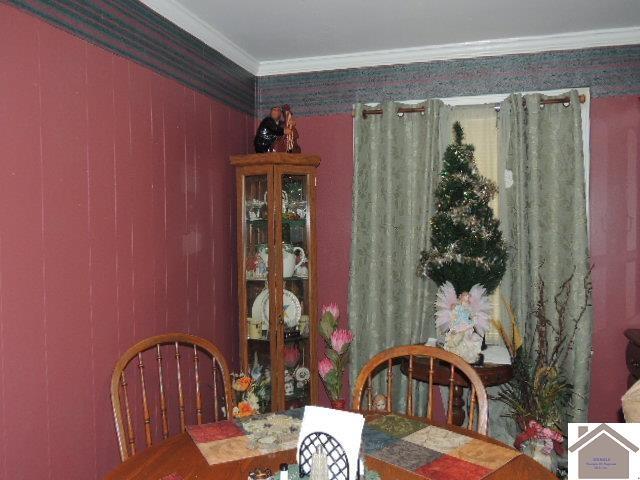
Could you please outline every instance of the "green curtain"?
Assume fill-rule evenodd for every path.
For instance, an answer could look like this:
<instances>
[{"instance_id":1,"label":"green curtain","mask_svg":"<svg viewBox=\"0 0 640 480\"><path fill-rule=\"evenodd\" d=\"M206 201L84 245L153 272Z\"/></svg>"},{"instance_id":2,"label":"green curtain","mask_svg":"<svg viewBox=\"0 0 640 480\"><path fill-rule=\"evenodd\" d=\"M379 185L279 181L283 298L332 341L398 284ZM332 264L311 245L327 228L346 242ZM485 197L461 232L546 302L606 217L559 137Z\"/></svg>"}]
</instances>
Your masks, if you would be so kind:
<instances>
[{"instance_id":1,"label":"green curtain","mask_svg":"<svg viewBox=\"0 0 640 480\"><path fill-rule=\"evenodd\" d=\"M426 108L424 113L396 114L399 103L389 102L382 105L383 115L370 115L362 117L363 104L356 105L355 128L355 170L353 188L353 210L350 283L349 288L349 324L356 336L351 351L350 379L352 385L362 366L375 354L389 347L420 342L435 334L433 314L436 287L415 274L420 251L429 245L430 231L428 221L435 209L434 193L442 163L444 148L450 139L451 128L447 124L448 110L440 100L431 100L422 104Z\"/></svg>"},{"instance_id":2,"label":"green curtain","mask_svg":"<svg viewBox=\"0 0 640 480\"><path fill-rule=\"evenodd\" d=\"M578 92L570 91L570 104L549 104L541 106L542 95L512 95L502 103L499 116L499 172L503 172L500 188L500 213L503 232L510 247L507 271L501 285L501 292L511 304L517 317L525 342L534 335L534 320L531 314L535 306L538 279L543 278L549 299L548 308L553 311L553 296L575 269L568 314L574 318L584 299L583 280L589 269L586 189L580 105ZM570 422L586 421L589 393L592 323L592 313L589 309L576 338L575 346L562 368L575 387L574 408ZM554 319L555 313L549 310L549 317Z\"/></svg>"},{"instance_id":3,"label":"green curtain","mask_svg":"<svg viewBox=\"0 0 640 480\"><path fill-rule=\"evenodd\" d=\"M363 105L356 105L355 130L355 163L350 283L349 290L349 323L356 336L351 353L350 379L352 385L362 366L376 353L391 346L416 343L435 335L433 308L436 290L435 283L416 277L415 269L420 250L430 246L429 219L435 210L434 195L446 145L451 141L451 110L438 100L425 102L426 114L395 115L399 104L391 102L382 105L383 115L362 116ZM535 284L541 274L550 293L575 269L576 282L569 308L576 309L582 302L581 282L589 267L584 163L579 99L576 92L572 92L570 105L555 104L539 107L541 95L511 95L501 106L499 118L499 142L500 214L503 232L510 247L507 273L501 284L501 292L513 306L525 338L530 334L535 297ZM590 310L576 340L576 347L563 367L576 387L574 421L583 421L587 414L592 320ZM507 442L512 442L517 430L500 416L504 411L502 404L492 401L490 405L490 435ZM489 395L497 393L497 387L489 390Z\"/></svg>"}]
</instances>

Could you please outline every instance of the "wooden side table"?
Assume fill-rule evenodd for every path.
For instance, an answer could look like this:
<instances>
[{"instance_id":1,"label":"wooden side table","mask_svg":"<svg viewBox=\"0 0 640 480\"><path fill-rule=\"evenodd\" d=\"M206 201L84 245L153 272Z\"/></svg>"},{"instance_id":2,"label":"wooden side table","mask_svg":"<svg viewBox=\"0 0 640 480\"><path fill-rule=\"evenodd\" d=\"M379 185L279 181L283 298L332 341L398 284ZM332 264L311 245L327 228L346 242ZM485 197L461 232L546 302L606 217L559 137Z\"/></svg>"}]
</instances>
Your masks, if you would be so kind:
<instances>
[{"instance_id":1,"label":"wooden side table","mask_svg":"<svg viewBox=\"0 0 640 480\"><path fill-rule=\"evenodd\" d=\"M640 329L629 329L625 331L625 335L629 341L626 351L626 363L629 371L628 384L628 388L640 379Z\"/></svg>"},{"instance_id":2,"label":"wooden side table","mask_svg":"<svg viewBox=\"0 0 640 480\"><path fill-rule=\"evenodd\" d=\"M514 374L512 365L504 365L488 364L486 363L481 366L472 366L481 379L485 387L497 386L508 382L512 379ZM465 404L463 397L463 389L470 387L466 377L465 377L456 369L455 378L455 383L453 403L453 424L457 426L462 426L465 420L465 412L464 408ZM429 382L429 359L425 357L424 358L414 357L412 378L427 383ZM449 386L450 374L450 364L438 360L434 370L433 385ZM406 376L407 362L403 362L401 366L401 370Z\"/></svg>"}]
</instances>

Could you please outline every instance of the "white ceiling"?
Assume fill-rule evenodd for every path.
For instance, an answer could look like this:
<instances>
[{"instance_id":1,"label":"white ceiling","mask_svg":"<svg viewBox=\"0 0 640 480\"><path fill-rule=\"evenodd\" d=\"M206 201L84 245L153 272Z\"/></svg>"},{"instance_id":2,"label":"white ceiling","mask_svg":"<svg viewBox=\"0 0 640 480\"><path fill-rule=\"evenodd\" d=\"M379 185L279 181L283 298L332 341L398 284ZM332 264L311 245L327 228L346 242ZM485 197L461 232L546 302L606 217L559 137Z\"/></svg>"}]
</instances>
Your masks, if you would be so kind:
<instances>
[{"instance_id":1,"label":"white ceiling","mask_svg":"<svg viewBox=\"0 0 640 480\"><path fill-rule=\"evenodd\" d=\"M568 33L598 30L606 30L616 36L610 29L623 29L627 41L614 43L640 43L640 0L445 0L271 0L266 1L182 0L142 0L149 6L203 40L250 70L260 69L261 64L283 66L288 60L312 57L353 56L361 52L382 51L474 42L471 46L483 45L488 40L528 37L564 36ZM590 34L579 37L590 46Z\"/></svg>"}]
</instances>

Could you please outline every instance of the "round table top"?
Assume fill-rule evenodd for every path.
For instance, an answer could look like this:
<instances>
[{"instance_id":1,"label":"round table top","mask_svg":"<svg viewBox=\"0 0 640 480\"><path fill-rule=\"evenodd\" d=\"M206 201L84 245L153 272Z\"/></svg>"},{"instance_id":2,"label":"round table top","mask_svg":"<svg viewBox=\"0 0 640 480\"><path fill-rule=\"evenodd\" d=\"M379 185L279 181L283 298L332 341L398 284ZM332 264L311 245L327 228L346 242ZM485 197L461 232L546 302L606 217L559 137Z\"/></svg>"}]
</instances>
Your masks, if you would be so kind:
<instances>
[{"instance_id":1,"label":"round table top","mask_svg":"<svg viewBox=\"0 0 640 480\"><path fill-rule=\"evenodd\" d=\"M173 474L179 475L183 480L214 480L231 479L246 480L249 472L260 467L268 467L273 471L277 471L281 463L295 463L296 459L295 450L280 452L212 466L208 465L205 459L187 432L183 432L160 442L132 456L107 475L104 480L160 480L164 477Z\"/></svg>"},{"instance_id":2,"label":"round table top","mask_svg":"<svg viewBox=\"0 0 640 480\"><path fill-rule=\"evenodd\" d=\"M106 476L105 480L160 480L171 475L184 480L246 480L249 473L254 469L267 467L276 472L281 463L293 464L297 461L294 449L217 465L209 466L190 436L185 432L162 441L136 454L121 464ZM486 476L484 480L512 480L513 478L543 480L551 480L556 478L550 472L526 455L519 455L499 469ZM406 480L424 480L424 478L372 457L365 457L366 466L379 473L382 479ZM454 426L437 424L437 426L509 448L500 442L485 436ZM368 419L381 414L366 415Z\"/></svg>"}]
</instances>

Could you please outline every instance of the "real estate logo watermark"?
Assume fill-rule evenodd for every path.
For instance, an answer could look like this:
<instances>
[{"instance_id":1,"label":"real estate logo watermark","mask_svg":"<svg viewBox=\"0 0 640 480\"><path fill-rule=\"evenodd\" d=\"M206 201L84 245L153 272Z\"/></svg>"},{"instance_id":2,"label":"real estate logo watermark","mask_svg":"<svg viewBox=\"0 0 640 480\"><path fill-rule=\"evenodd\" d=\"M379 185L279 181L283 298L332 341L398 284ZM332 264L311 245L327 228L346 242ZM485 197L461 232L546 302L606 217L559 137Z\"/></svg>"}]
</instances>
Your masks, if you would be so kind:
<instances>
[{"instance_id":1,"label":"real estate logo watermark","mask_svg":"<svg viewBox=\"0 0 640 480\"><path fill-rule=\"evenodd\" d=\"M568 480L592 480L607 479L640 480L640 423L608 423L604 424L592 423L570 423L568 431Z\"/></svg>"}]
</instances>

